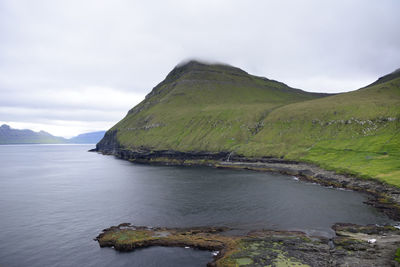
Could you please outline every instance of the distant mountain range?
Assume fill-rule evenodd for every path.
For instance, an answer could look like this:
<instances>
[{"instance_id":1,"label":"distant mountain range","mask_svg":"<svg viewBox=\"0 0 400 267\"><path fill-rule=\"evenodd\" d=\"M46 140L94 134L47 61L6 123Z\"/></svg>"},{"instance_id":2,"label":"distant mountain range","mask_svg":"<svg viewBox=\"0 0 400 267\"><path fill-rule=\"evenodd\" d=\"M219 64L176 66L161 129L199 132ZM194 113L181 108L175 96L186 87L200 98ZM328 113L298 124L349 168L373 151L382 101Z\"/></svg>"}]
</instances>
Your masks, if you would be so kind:
<instances>
[{"instance_id":1,"label":"distant mountain range","mask_svg":"<svg viewBox=\"0 0 400 267\"><path fill-rule=\"evenodd\" d=\"M67 139L62 137L54 136L44 131L36 132L27 129L23 130L15 129L11 128L9 125L3 124L0 128L0 144L85 144L83 143L94 144L99 142L104 135L105 131L102 131L86 133Z\"/></svg>"},{"instance_id":2,"label":"distant mountain range","mask_svg":"<svg viewBox=\"0 0 400 267\"><path fill-rule=\"evenodd\" d=\"M83 144L94 144L98 142L104 137L105 131L96 131L98 132L94 132L84 133L79 135L68 139L68 143Z\"/></svg>"}]
</instances>

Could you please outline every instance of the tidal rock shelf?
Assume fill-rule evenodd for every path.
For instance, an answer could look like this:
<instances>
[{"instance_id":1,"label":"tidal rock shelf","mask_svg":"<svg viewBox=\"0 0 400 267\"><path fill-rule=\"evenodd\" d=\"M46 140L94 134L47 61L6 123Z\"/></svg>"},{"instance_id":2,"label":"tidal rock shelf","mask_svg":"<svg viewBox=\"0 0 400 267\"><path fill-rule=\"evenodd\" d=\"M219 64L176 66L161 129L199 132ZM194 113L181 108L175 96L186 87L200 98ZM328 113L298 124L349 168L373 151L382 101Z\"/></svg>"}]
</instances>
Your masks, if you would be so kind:
<instances>
[{"instance_id":1,"label":"tidal rock shelf","mask_svg":"<svg viewBox=\"0 0 400 267\"><path fill-rule=\"evenodd\" d=\"M125 223L102 230L104 231L95 238L101 247L111 247L119 251L132 251L138 248L143 248L152 246L187 247L212 251L214 256L213 261L206 266L313 266L400 266L400 230L391 226L378 226L374 225L364 226L349 224L336 224L332 227L336 234L335 238L329 239L321 237L309 236L301 232L285 231L271 231L267 230L253 231L245 235L230 235L229 228L219 227L172 228L134 226L128 223Z\"/></svg>"}]
</instances>

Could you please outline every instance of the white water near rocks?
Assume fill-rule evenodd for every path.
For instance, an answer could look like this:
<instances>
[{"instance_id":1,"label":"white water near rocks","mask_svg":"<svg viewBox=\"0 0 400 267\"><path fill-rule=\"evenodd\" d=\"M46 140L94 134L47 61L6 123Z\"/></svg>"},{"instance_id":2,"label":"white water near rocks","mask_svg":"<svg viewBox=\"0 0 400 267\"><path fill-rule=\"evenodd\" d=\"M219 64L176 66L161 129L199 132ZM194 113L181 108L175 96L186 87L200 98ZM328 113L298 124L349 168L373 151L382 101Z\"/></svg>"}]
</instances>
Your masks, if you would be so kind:
<instances>
[{"instance_id":1,"label":"white water near rocks","mask_svg":"<svg viewBox=\"0 0 400 267\"><path fill-rule=\"evenodd\" d=\"M360 224L381 223L392 223L386 216L363 203L367 197L357 192L337 190L299 181L285 175L247 171L224 170L201 167L196 168L141 165L86 151L94 145L19 145L13 146L0 146L0 266L204 266L212 257L213 252L179 248L167 248L157 247L139 250L129 253L119 253L109 248L100 248L93 238L105 228L124 222L129 222L137 225L179 227L204 226L228 226L243 232L253 229L267 229L300 230L312 234L329 236L333 233L329 227L336 222L348 222Z\"/></svg>"}]
</instances>

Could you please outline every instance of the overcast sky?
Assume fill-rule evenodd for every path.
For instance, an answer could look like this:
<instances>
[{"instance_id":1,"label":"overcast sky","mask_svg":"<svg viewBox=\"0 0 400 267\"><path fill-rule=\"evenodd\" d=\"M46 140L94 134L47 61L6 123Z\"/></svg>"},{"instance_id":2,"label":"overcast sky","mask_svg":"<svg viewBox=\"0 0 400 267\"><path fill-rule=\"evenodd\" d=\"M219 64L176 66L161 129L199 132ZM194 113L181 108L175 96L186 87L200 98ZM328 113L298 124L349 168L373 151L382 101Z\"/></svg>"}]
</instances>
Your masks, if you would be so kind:
<instances>
[{"instance_id":1,"label":"overcast sky","mask_svg":"<svg viewBox=\"0 0 400 267\"><path fill-rule=\"evenodd\" d=\"M111 1L0 0L0 123L6 123L15 128L29 128L35 130L44 130L56 135L68 137L84 132L107 129L123 118L128 110L134 106L182 60L194 58L227 63L241 68L250 73L281 81L291 86L309 91L328 92L341 92L357 89L400 67L400 0L374 0L290 1L247 0L151 1Z\"/></svg>"}]
</instances>

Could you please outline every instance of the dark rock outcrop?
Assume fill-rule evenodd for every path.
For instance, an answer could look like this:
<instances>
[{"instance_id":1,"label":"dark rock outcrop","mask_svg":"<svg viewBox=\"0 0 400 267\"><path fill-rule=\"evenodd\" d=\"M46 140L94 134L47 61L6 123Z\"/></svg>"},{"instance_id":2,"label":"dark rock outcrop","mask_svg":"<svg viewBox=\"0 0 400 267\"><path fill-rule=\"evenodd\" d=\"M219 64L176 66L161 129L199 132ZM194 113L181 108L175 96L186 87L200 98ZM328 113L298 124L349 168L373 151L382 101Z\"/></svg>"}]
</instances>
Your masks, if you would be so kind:
<instances>
[{"instance_id":1,"label":"dark rock outcrop","mask_svg":"<svg viewBox=\"0 0 400 267\"><path fill-rule=\"evenodd\" d=\"M400 266L394 258L400 242L400 230L390 226L378 226L374 225L362 226L351 224L336 224L332 227L337 235L330 240L322 237L308 236L301 232L291 231L275 231L265 230L253 231L245 235L234 236L229 233L228 228L220 227L172 228L152 228L132 225L127 223L105 229L94 239L102 247L112 247L119 251L130 251L140 248L155 246L180 247L189 247L214 251L214 260L207 266L236 266L240 265L263 266L376 266Z\"/></svg>"},{"instance_id":2,"label":"dark rock outcrop","mask_svg":"<svg viewBox=\"0 0 400 267\"><path fill-rule=\"evenodd\" d=\"M99 151L105 154L109 154L118 155L119 152L121 148L118 141L116 136L117 134L117 130L110 130L105 133L104 137L100 140L100 142L96 144L96 151Z\"/></svg>"}]
</instances>

